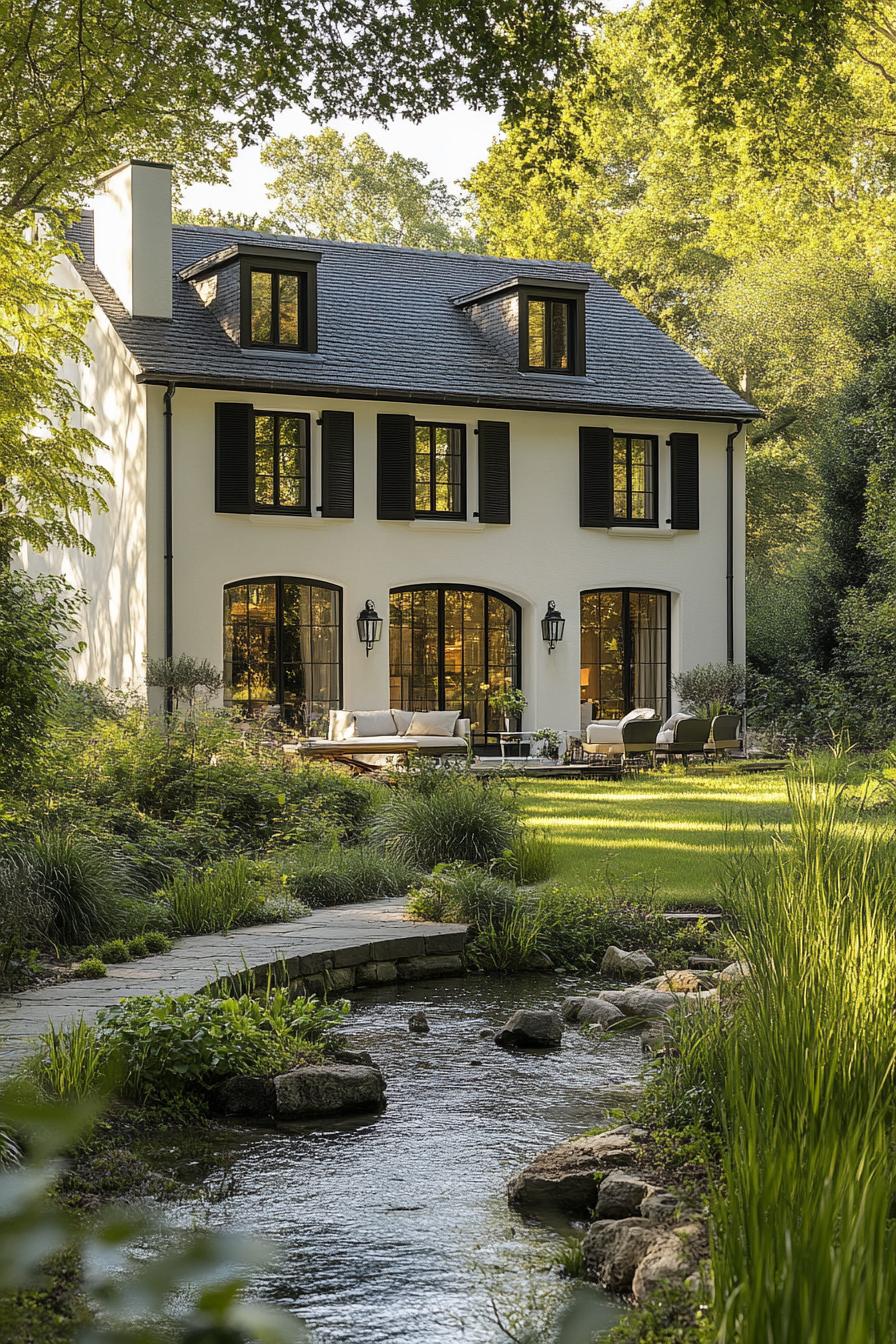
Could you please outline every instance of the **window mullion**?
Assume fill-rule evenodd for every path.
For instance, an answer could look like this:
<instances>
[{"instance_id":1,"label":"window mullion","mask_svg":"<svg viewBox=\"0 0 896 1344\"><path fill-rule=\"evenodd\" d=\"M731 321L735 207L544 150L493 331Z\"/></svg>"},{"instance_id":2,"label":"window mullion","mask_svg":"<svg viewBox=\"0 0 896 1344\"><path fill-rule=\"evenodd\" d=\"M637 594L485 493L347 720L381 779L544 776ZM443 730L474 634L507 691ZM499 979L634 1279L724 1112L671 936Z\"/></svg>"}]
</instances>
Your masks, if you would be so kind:
<instances>
[{"instance_id":1,"label":"window mullion","mask_svg":"<svg viewBox=\"0 0 896 1344\"><path fill-rule=\"evenodd\" d=\"M630 437L626 437L626 475L627 485L626 489L627 499L627 521L632 521L633 517L632 472L632 441Z\"/></svg>"},{"instance_id":2,"label":"window mullion","mask_svg":"<svg viewBox=\"0 0 896 1344\"><path fill-rule=\"evenodd\" d=\"M430 443L429 444L430 468L430 512L436 514L436 429L434 425L430 425L428 430Z\"/></svg>"},{"instance_id":3,"label":"window mullion","mask_svg":"<svg viewBox=\"0 0 896 1344\"><path fill-rule=\"evenodd\" d=\"M280 344L279 298L279 293L280 285L278 272L271 272L271 279L272 311L272 342L275 346Z\"/></svg>"}]
</instances>

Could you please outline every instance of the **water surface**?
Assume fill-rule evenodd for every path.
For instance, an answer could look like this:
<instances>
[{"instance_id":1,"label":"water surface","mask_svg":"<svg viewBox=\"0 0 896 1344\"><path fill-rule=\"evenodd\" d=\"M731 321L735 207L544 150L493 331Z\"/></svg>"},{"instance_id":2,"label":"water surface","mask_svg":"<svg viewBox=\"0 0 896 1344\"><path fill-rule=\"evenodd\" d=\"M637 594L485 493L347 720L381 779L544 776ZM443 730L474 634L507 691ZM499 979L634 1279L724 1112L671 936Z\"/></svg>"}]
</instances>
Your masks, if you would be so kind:
<instances>
[{"instance_id":1,"label":"water surface","mask_svg":"<svg viewBox=\"0 0 896 1344\"><path fill-rule=\"evenodd\" d=\"M388 1108L377 1118L276 1130L234 1127L221 1154L231 1192L209 1207L208 1221L267 1237L281 1252L276 1265L253 1280L253 1295L289 1307L309 1325L315 1344L494 1344L505 1339L494 1313L517 1335L543 1342L554 1338L551 1323L572 1289L555 1267L567 1224L548 1225L507 1208L506 1181L542 1149L602 1122L609 1108L632 1095L642 1060L637 1036L596 1037L569 1026L559 1050L510 1053L479 1034L497 1029L515 1007L554 1007L565 994L581 991L580 982L551 976L508 977L473 977L372 991L355 1001L346 1031L346 1044L370 1051L387 1076ZM599 1324L608 1326L619 1316L618 1304L594 1289ZM407 1017L417 1008L426 1011L432 1030L422 1037L408 1032Z\"/></svg>"}]
</instances>

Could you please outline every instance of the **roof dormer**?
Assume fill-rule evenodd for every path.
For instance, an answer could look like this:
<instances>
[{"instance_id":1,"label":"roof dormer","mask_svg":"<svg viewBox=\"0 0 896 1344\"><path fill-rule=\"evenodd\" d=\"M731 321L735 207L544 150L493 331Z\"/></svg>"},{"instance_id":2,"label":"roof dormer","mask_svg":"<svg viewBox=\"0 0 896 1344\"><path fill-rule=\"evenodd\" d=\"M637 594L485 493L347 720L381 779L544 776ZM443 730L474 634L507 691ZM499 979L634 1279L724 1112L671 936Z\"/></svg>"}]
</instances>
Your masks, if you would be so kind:
<instances>
[{"instance_id":1,"label":"roof dormer","mask_svg":"<svg viewBox=\"0 0 896 1344\"><path fill-rule=\"evenodd\" d=\"M587 281L560 280L534 275L519 275L454 300L455 306L467 311L474 324L500 352L524 374L584 375L586 371L585 344L585 299L589 286Z\"/></svg>"},{"instance_id":2,"label":"roof dormer","mask_svg":"<svg viewBox=\"0 0 896 1344\"><path fill-rule=\"evenodd\" d=\"M181 271L181 278L191 283L203 303L214 311L224 329L235 343L248 348L314 354L317 350L317 267L322 253L313 249L273 247L241 241L206 257Z\"/></svg>"}]
</instances>

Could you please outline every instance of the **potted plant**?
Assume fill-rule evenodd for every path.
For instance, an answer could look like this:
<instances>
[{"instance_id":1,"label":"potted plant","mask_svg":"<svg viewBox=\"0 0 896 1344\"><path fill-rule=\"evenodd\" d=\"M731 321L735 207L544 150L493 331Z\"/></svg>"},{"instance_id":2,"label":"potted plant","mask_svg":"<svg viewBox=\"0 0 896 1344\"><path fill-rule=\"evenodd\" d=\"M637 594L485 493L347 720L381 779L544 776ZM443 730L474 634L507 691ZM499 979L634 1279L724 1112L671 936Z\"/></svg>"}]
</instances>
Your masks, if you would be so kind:
<instances>
[{"instance_id":1,"label":"potted plant","mask_svg":"<svg viewBox=\"0 0 896 1344\"><path fill-rule=\"evenodd\" d=\"M553 761L558 761L561 738L561 734L556 730L549 728L542 728L532 733L532 742L540 744L539 755Z\"/></svg>"},{"instance_id":2,"label":"potted plant","mask_svg":"<svg viewBox=\"0 0 896 1344\"><path fill-rule=\"evenodd\" d=\"M491 690L488 684L482 683L480 689L488 693L488 700L491 707L503 717L505 732L511 731L510 725L512 717L520 716L526 708L528 703L527 699L521 690L508 683L500 690Z\"/></svg>"}]
</instances>

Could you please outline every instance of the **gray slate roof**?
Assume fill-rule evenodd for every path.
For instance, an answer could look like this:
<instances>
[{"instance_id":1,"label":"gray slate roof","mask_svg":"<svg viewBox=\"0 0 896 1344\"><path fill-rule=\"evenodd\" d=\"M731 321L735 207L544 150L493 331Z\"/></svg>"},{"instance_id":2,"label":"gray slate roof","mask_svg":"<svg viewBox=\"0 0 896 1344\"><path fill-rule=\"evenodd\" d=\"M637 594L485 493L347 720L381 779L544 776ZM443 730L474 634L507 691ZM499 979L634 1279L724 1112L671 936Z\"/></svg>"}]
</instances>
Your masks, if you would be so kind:
<instances>
[{"instance_id":1,"label":"gray slate roof","mask_svg":"<svg viewBox=\"0 0 896 1344\"><path fill-rule=\"evenodd\" d=\"M556 411L662 413L688 418L749 419L760 413L671 340L585 264L511 260L399 247L290 238L212 227L173 228L173 320L130 317L93 261L93 219L87 210L71 234L85 255L78 270L141 368L141 382L178 381L214 387L433 402ZM318 268L318 355L237 347L179 272L204 257L240 242L258 242L269 248L315 247L323 253ZM586 301L586 377L522 373L474 327L470 315L453 304L456 298L520 275L589 283Z\"/></svg>"}]
</instances>

